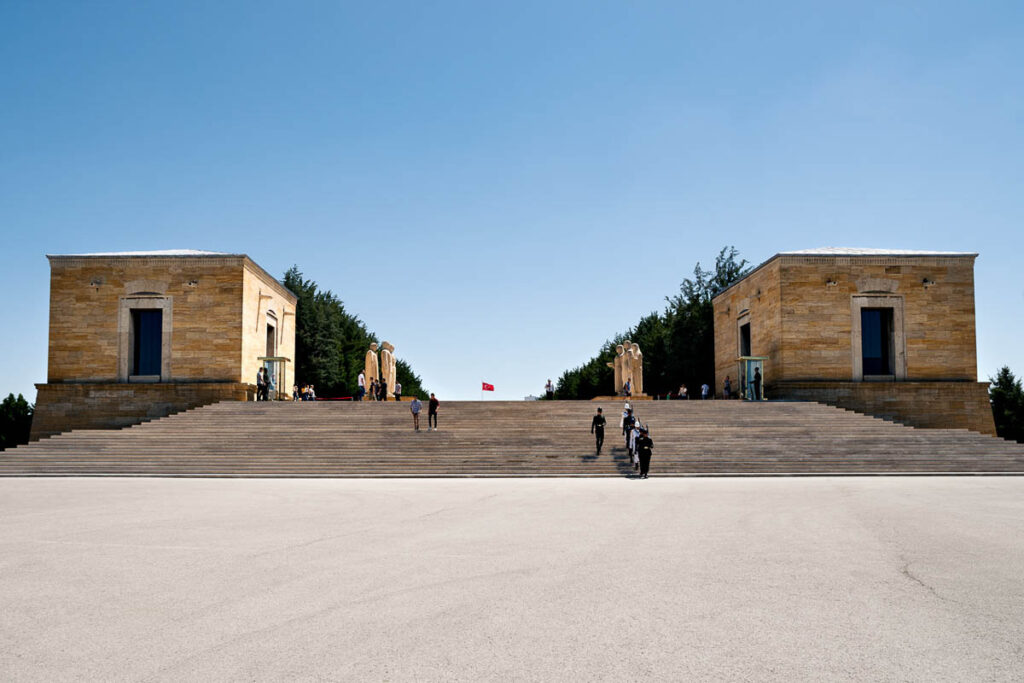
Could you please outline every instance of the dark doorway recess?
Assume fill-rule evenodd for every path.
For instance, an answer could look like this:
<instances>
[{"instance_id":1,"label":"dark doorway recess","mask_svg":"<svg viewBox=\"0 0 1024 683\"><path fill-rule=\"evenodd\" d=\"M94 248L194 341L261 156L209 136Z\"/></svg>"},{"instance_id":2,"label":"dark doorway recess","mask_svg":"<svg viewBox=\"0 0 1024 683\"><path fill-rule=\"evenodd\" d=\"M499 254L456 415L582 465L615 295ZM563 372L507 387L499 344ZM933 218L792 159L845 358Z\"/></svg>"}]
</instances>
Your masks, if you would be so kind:
<instances>
[{"instance_id":1,"label":"dark doorway recess","mask_svg":"<svg viewBox=\"0 0 1024 683\"><path fill-rule=\"evenodd\" d=\"M268 357L272 357L276 356L276 328L268 323L266 331L266 350L265 355Z\"/></svg>"},{"instance_id":2,"label":"dark doorway recess","mask_svg":"<svg viewBox=\"0 0 1024 683\"><path fill-rule=\"evenodd\" d=\"M162 309L132 309L132 318L134 345L133 352L133 375L159 376L161 372L162 352Z\"/></svg>"},{"instance_id":3,"label":"dark doorway recess","mask_svg":"<svg viewBox=\"0 0 1024 683\"><path fill-rule=\"evenodd\" d=\"M740 356L751 356L751 338L750 323L747 323L740 326Z\"/></svg>"},{"instance_id":4,"label":"dark doorway recess","mask_svg":"<svg viewBox=\"0 0 1024 683\"><path fill-rule=\"evenodd\" d=\"M893 359L893 308L862 308L861 313L863 375L885 376L894 374Z\"/></svg>"}]
</instances>

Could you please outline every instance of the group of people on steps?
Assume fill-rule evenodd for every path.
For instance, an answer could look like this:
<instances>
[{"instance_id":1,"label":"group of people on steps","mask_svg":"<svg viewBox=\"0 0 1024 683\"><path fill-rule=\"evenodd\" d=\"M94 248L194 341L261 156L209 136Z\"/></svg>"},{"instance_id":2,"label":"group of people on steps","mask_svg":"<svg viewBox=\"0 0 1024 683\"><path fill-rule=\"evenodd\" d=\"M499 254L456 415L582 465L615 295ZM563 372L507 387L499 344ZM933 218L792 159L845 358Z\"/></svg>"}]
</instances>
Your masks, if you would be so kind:
<instances>
[{"instance_id":1,"label":"group of people on steps","mask_svg":"<svg viewBox=\"0 0 1024 683\"><path fill-rule=\"evenodd\" d=\"M642 480L648 478L653 446L653 441L650 436L648 428L638 419L629 403L625 403L620 421L620 426L630 460ZM598 407L596 415L592 417L591 433L595 435L596 443L596 451L599 455L603 446L606 421L602 408Z\"/></svg>"},{"instance_id":2,"label":"group of people on steps","mask_svg":"<svg viewBox=\"0 0 1024 683\"><path fill-rule=\"evenodd\" d=\"M369 386L367 386L365 373L361 371L358 375L357 380L357 393L355 397L355 401L361 401L368 397L370 401L388 401L388 386L385 378L371 378ZM396 381L393 391L394 401L401 401L402 391L402 387L401 383Z\"/></svg>"}]
</instances>

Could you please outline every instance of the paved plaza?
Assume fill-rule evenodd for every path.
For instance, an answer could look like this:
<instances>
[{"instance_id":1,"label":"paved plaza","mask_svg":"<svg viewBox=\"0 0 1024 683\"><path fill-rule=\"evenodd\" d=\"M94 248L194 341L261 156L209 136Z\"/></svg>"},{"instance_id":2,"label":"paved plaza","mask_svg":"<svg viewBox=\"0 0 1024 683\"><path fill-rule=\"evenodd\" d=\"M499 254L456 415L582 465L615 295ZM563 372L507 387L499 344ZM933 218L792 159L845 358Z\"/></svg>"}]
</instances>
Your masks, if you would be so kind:
<instances>
[{"instance_id":1,"label":"paved plaza","mask_svg":"<svg viewBox=\"0 0 1024 683\"><path fill-rule=\"evenodd\" d=\"M1021 680L1024 672L1024 477L894 477L842 478L370 480L118 479L0 479L0 679L5 681L138 680L787 680Z\"/></svg>"}]
</instances>

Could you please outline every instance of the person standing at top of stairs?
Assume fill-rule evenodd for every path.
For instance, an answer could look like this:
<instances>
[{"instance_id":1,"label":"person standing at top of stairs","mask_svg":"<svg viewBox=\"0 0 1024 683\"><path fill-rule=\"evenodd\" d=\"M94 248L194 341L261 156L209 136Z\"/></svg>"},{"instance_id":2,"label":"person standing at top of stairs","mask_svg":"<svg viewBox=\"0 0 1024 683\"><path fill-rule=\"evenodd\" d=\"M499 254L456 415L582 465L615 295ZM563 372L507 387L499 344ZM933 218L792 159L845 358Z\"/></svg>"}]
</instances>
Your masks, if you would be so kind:
<instances>
[{"instance_id":1,"label":"person standing at top of stairs","mask_svg":"<svg viewBox=\"0 0 1024 683\"><path fill-rule=\"evenodd\" d=\"M592 418L591 433L595 435L596 441L596 453L600 454L604 438L604 431L606 420L602 412L602 408L598 407L597 410L597 414Z\"/></svg>"},{"instance_id":2,"label":"person standing at top of stairs","mask_svg":"<svg viewBox=\"0 0 1024 683\"><path fill-rule=\"evenodd\" d=\"M428 431L437 431L437 415L439 406L439 402L434 393L431 393L428 405Z\"/></svg>"}]
</instances>

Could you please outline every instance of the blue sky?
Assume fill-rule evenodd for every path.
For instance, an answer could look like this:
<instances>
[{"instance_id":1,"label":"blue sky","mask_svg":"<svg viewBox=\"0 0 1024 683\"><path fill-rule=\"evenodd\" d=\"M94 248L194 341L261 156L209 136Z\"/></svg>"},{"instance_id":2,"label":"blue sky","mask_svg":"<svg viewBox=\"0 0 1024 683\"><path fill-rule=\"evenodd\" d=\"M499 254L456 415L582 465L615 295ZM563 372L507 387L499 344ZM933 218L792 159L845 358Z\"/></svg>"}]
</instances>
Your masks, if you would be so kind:
<instances>
[{"instance_id":1,"label":"blue sky","mask_svg":"<svg viewBox=\"0 0 1024 683\"><path fill-rule=\"evenodd\" d=\"M496 384L495 398L521 398L593 355L603 341L661 305L700 260L705 266L727 244L755 264L780 251L828 245L979 251L976 267L979 376L985 378L1007 363L1021 375L1024 230L1024 6L1019 3L639 3L20 2L0 2L0 282L5 293L7 332L0 336L1 390L34 396L33 383L46 381L48 253L184 248L244 252L278 276L293 264L340 298L405 358L440 397L477 398L481 380Z\"/></svg>"}]
</instances>

